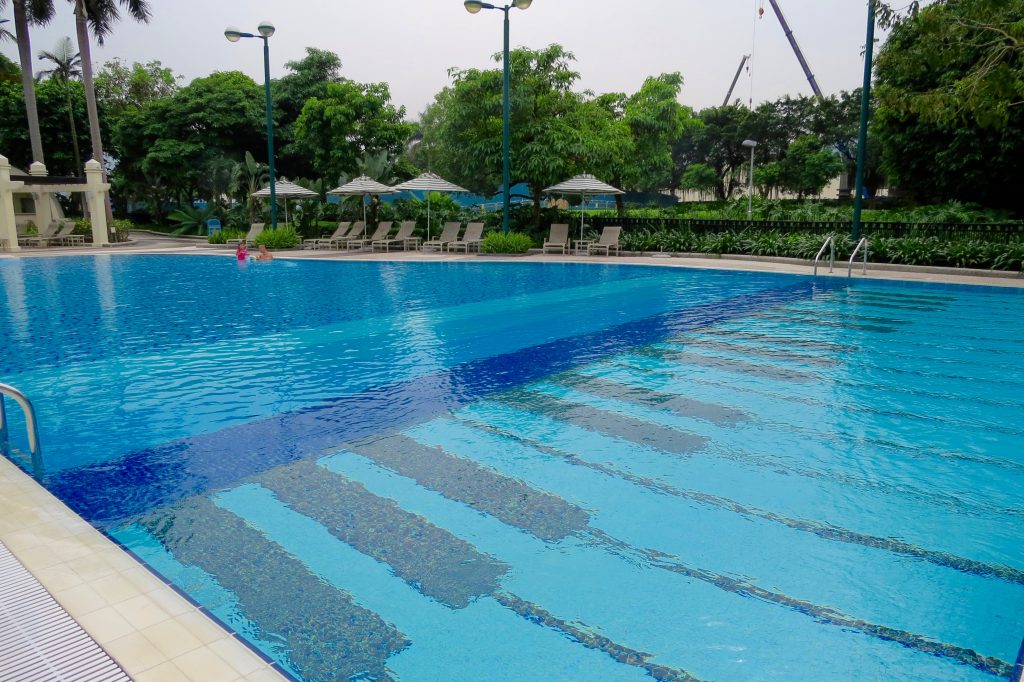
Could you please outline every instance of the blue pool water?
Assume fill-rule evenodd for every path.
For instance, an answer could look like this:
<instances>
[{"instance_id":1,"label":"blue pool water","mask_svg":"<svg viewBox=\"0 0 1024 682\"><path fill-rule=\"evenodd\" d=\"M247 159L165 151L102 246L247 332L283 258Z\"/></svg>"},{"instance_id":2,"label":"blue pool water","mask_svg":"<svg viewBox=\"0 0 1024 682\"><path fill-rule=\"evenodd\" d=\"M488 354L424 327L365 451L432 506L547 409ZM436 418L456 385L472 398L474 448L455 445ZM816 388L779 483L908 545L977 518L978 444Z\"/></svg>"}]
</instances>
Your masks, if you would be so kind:
<instances>
[{"instance_id":1,"label":"blue pool water","mask_svg":"<svg viewBox=\"0 0 1024 682\"><path fill-rule=\"evenodd\" d=\"M40 412L47 487L298 680L988 680L1008 678L1024 629L1024 343L1017 330L1024 308L1021 290L837 280L765 274L586 264L277 262L248 266L213 257L111 256L0 260L0 380L25 390Z\"/></svg>"}]
</instances>

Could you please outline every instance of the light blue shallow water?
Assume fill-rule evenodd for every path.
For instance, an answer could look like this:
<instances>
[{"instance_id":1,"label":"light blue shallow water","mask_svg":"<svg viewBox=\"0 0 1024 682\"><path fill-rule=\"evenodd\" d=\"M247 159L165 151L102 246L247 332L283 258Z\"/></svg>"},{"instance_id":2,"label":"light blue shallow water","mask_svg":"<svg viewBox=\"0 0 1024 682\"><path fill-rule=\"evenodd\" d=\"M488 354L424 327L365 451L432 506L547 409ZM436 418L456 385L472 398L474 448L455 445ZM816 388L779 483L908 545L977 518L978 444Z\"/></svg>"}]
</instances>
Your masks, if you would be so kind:
<instances>
[{"instance_id":1,"label":"light blue shallow water","mask_svg":"<svg viewBox=\"0 0 1024 682\"><path fill-rule=\"evenodd\" d=\"M276 263L243 267L220 257L100 257L0 260L0 380L20 387L35 400L43 430L47 486L296 679L905 680L995 680L1008 676L1024 631L1024 343L1016 330L1024 302L1020 290L831 280L761 274L620 266L533 264Z\"/></svg>"}]
</instances>

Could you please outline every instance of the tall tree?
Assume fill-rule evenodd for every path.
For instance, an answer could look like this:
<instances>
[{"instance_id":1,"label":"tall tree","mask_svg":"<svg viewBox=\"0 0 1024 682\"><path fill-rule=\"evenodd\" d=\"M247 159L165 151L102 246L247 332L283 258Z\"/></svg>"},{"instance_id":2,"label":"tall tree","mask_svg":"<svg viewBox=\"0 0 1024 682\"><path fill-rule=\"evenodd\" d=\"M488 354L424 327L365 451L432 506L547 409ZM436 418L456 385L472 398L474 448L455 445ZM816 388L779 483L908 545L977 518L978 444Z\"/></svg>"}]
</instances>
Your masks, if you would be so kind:
<instances>
[{"instance_id":1,"label":"tall tree","mask_svg":"<svg viewBox=\"0 0 1024 682\"><path fill-rule=\"evenodd\" d=\"M328 83L323 97L312 97L305 104L295 126L295 141L310 158L317 173L332 182L344 173L356 171L358 160L369 154L384 152L393 157L403 152L406 144L415 130L415 125L404 122L405 108L392 105L389 87L385 83L365 84L346 81L338 83Z\"/></svg>"},{"instance_id":2,"label":"tall tree","mask_svg":"<svg viewBox=\"0 0 1024 682\"><path fill-rule=\"evenodd\" d=\"M1024 152L1024 0L975 0L970 2L938 1L897 22L877 61L877 113L872 130L880 143L883 168L898 187L920 199L973 201L993 206L1016 206L1016 198L1004 189L1024 182L1024 168L1019 161Z\"/></svg>"},{"instance_id":3,"label":"tall tree","mask_svg":"<svg viewBox=\"0 0 1024 682\"><path fill-rule=\"evenodd\" d=\"M82 62L82 79L85 90L93 159L103 164L102 136L100 128L91 56L89 33L90 27L100 46L111 32L114 25L120 17L119 4L136 21L147 23L151 15L148 0L68 0L73 4L76 23L76 30Z\"/></svg>"},{"instance_id":4,"label":"tall tree","mask_svg":"<svg viewBox=\"0 0 1024 682\"><path fill-rule=\"evenodd\" d=\"M21 69L24 103L32 153L32 161L45 163L41 138L37 105L35 94L32 67L32 55L28 24L46 24L52 19L54 12L52 0L11 0L13 11ZM0 10L6 9L7 0L0 0Z\"/></svg>"},{"instance_id":5,"label":"tall tree","mask_svg":"<svg viewBox=\"0 0 1024 682\"><path fill-rule=\"evenodd\" d=\"M285 65L289 73L273 82L272 89L275 106L275 142L278 168L290 176L311 176L317 173L303 145L296 140L295 125L307 101L313 97L325 99L329 83L343 83L340 57L334 52L307 46L305 58L295 61L289 61Z\"/></svg>"},{"instance_id":6,"label":"tall tree","mask_svg":"<svg viewBox=\"0 0 1024 682\"><path fill-rule=\"evenodd\" d=\"M48 61L53 64L52 68L39 71L38 78L51 78L62 84L67 96L67 110L69 126L73 147L75 175L79 175L82 171L82 166L73 106L70 83L81 75L81 61L79 53L75 52L70 37L60 39L52 51L40 51L38 55L41 60Z\"/></svg>"}]
</instances>

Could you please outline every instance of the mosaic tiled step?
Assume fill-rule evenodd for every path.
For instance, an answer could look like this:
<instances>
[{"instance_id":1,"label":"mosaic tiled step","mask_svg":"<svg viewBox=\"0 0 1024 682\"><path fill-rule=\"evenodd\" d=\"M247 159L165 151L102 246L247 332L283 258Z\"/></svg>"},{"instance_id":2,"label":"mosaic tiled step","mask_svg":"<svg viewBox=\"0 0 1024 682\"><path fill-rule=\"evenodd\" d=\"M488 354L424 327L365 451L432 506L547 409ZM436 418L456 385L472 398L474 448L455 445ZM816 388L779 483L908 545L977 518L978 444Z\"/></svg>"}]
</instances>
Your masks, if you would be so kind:
<instances>
[{"instance_id":1,"label":"mosaic tiled step","mask_svg":"<svg viewBox=\"0 0 1024 682\"><path fill-rule=\"evenodd\" d=\"M334 536L363 553L391 566L397 575L427 595L453 608L464 608L476 597L495 592L500 577L508 571L507 566L478 552L468 543L435 526L425 519L401 510L395 503L372 494L361 485L329 471L308 460L268 471L254 480L272 491L276 497L293 509L320 522Z\"/></svg>"},{"instance_id":2,"label":"mosaic tiled step","mask_svg":"<svg viewBox=\"0 0 1024 682\"><path fill-rule=\"evenodd\" d=\"M685 348L698 348L704 350L742 356L751 356L772 361L779 360L795 364L816 367L830 367L836 365L838 361L835 358L796 352L763 346L757 346L750 344L739 344L720 341L682 337L670 340Z\"/></svg>"},{"instance_id":3,"label":"mosaic tiled step","mask_svg":"<svg viewBox=\"0 0 1024 682\"><path fill-rule=\"evenodd\" d=\"M348 595L329 586L237 516L222 509L205 498L190 498L173 507L155 513L140 520L181 562L194 565L215 576L220 584L237 595L240 610L260 628L265 639L278 639L284 642L290 663L308 680L346 680L359 675L387 680L386 659L410 644L405 636L372 612L354 603Z\"/></svg>"},{"instance_id":4,"label":"mosaic tiled step","mask_svg":"<svg viewBox=\"0 0 1024 682\"><path fill-rule=\"evenodd\" d=\"M522 409L557 416L560 420L583 428L609 434L619 438L655 448L665 452L687 455L704 448L708 441L706 437L673 429L619 414L602 411L586 405L564 401L552 396L530 390L524 390L500 395L501 402Z\"/></svg>"},{"instance_id":5,"label":"mosaic tiled step","mask_svg":"<svg viewBox=\"0 0 1024 682\"><path fill-rule=\"evenodd\" d=\"M718 357L690 352L666 343L636 350L636 354L670 360L679 364L713 368L740 374L768 379L800 383L808 383L816 380L816 375L811 372L750 362L734 358Z\"/></svg>"},{"instance_id":6,"label":"mosaic tiled step","mask_svg":"<svg viewBox=\"0 0 1024 682\"><path fill-rule=\"evenodd\" d=\"M632 402L654 408L668 410L681 416L704 420L719 425L732 425L750 419L750 415L742 410L727 406L698 400L686 396L669 393L643 387L630 386L620 382L611 381L599 376L587 376L577 373L568 373L551 378L559 382L599 396Z\"/></svg>"},{"instance_id":7,"label":"mosaic tiled step","mask_svg":"<svg viewBox=\"0 0 1024 682\"><path fill-rule=\"evenodd\" d=\"M558 540L586 529L590 515L584 510L549 493L532 488L518 480L507 477L474 462L445 453L442 449L425 446L402 434L392 434L350 444L347 449L370 459L384 467L416 481L425 487L437 491L449 499L460 501L474 508L487 513L510 525L526 531L543 540Z\"/></svg>"}]
</instances>

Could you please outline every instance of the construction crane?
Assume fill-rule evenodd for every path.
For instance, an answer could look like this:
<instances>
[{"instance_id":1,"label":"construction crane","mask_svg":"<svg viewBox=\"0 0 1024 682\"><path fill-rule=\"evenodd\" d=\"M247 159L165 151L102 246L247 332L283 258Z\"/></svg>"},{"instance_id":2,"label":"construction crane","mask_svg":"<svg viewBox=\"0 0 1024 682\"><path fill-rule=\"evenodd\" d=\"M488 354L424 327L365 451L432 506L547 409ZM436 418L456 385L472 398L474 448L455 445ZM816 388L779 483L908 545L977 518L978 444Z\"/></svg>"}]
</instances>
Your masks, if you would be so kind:
<instances>
[{"instance_id":1,"label":"construction crane","mask_svg":"<svg viewBox=\"0 0 1024 682\"><path fill-rule=\"evenodd\" d=\"M723 106L727 106L729 103L736 85L746 63L750 59L751 55L747 54L742 57L741 61L730 86L727 94L723 102Z\"/></svg>"},{"instance_id":2,"label":"construction crane","mask_svg":"<svg viewBox=\"0 0 1024 682\"><path fill-rule=\"evenodd\" d=\"M815 95L820 99L824 96L796 40L792 30L789 25L777 1L778 0L768 0L772 7L796 56ZM764 10L763 5L759 10L759 16L763 16Z\"/></svg>"}]
</instances>

